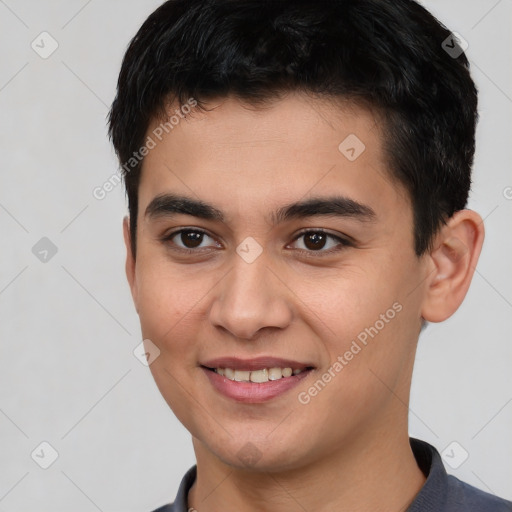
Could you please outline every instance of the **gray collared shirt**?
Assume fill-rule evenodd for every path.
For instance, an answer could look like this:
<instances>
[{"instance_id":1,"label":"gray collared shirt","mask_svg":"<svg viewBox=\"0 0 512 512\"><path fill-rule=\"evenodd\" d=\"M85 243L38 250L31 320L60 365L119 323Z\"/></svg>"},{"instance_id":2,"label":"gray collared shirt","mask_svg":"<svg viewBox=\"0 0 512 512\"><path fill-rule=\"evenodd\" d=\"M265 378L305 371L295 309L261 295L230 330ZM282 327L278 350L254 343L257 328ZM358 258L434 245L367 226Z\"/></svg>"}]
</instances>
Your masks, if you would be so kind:
<instances>
[{"instance_id":1,"label":"gray collared shirt","mask_svg":"<svg viewBox=\"0 0 512 512\"><path fill-rule=\"evenodd\" d=\"M438 451L432 446L426 442L411 438L410 443L418 465L428 479L406 512L512 512L512 502L500 498L480 490L461 481L455 477L447 474ZM153 512L188 512L187 498L188 492L196 479L196 465L187 471L182 480L174 503L159 508Z\"/></svg>"}]
</instances>

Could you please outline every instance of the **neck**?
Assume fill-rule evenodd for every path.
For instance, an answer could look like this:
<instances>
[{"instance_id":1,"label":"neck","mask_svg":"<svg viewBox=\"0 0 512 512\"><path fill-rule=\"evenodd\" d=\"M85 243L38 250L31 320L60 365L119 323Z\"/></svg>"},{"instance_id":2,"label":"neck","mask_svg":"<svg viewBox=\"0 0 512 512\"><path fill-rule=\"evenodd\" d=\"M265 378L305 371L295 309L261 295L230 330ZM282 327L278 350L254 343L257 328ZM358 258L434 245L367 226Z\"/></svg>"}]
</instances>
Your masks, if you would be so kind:
<instances>
[{"instance_id":1,"label":"neck","mask_svg":"<svg viewBox=\"0 0 512 512\"><path fill-rule=\"evenodd\" d=\"M389 432L368 432L348 441L341 447L305 466L281 472L261 472L235 468L224 463L215 456L198 440L193 438L197 461L197 478L188 495L188 507L201 512L216 512L227 509L243 512L291 512L300 509L320 512L336 510L340 512L387 511L392 510L405 511L425 482L425 477L419 468L410 447L406 423L405 427Z\"/></svg>"}]
</instances>

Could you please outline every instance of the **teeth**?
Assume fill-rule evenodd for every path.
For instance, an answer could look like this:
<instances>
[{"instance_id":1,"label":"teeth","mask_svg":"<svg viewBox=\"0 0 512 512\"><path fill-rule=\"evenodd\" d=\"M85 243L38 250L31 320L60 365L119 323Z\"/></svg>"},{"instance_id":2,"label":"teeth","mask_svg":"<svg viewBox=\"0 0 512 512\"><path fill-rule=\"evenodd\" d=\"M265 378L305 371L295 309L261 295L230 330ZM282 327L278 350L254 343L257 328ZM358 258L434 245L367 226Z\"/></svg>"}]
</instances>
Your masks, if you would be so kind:
<instances>
[{"instance_id":1,"label":"teeth","mask_svg":"<svg viewBox=\"0 0 512 512\"><path fill-rule=\"evenodd\" d=\"M245 371L235 370L234 375L234 380L237 381L249 381L250 379L250 371Z\"/></svg>"},{"instance_id":2,"label":"teeth","mask_svg":"<svg viewBox=\"0 0 512 512\"><path fill-rule=\"evenodd\" d=\"M259 383L266 382L269 380L268 375L268 370L266 369L261 369L263 370L259 370L250 372L250 381L253 382Z\"/></svg>"},{"instance_id":3,"label":"teeth","mask_svg":"<svg viewBox=\"0 0 512 512\"><path fill-rule=\"evenodd\" d=\"M281 378L282 376L282 372L281 368L273 368L269 369L269 375L268 373L269 380L277 380Z\"/></svg>"},{"instance_id":4,"label":"teeth","mask_svg":"<svg viewBox=\"0 0 512 512\"><path fill-rule=\"evenodd\" d=\"M282 378L289 377L293 375L297 375L303 371L302 369L293 369L289 367L283 368L274 367L269 369L262 369L253 371L235 370L228 368L215 368L214 371L220 375L234 381L260 383L264 383L270 381L278 380Z\"/></svg>"},{"instance_id":5,"label":"teeth","mask_svg":"<svg viewBox=\"0 0 512 512\"><path fill-rule=\"evenodd\" d=\"M290 368L283 368L282 371L282 376L285 377L290 377L292 374L292 369Z\"/></svg>"}]
</instances>

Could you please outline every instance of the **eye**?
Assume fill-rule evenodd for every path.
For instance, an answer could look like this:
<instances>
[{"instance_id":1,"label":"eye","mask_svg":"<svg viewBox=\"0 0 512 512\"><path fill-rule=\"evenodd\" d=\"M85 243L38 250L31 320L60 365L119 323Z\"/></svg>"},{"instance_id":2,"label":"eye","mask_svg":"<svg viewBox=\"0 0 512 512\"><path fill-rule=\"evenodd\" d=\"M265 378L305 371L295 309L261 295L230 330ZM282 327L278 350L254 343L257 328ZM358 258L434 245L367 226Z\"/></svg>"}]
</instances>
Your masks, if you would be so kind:
<instances>
[{"instance_id":1,"label":"eye","mask_svg":"<svg viewBox=\"0 0 512 512\"><path fill-rule=\"evenodd\" d=\"M297 244L294 248L306 254L317 253L315 256L329 255L353 244L347 239L328 233L323 230L313 230L309 229L298 234L290 246ZM199 229L187 228L189 229L180 229L162 237L162 241L166 244L170 245L173 250L189 253L195 253L202 252L201 249L216 248L222 248L222 245L204 231Z\"/></svg>"},{"instance_id":2,"label":"eye","mask_svg":"<svg viewBox=\"0 0 512 512\"><path fill-rule=\"evenodd\" d=\"M197 249L204 249L213 245L211 242L217 247L221 247L218 243L204 231L196 229L183 229L173 232L168 235L164 236L162 240L167 243L174 245L176 249L188 252L197 252ZM203 245L204 241L207 243Z\"/></svg>"},{"instance_id":3,"label":"eye","mask_svg":"<svg viewBox=\"0 0 512 512\"><path fill-rule=\"evenodd\" d=\"M322 230L309 230L301 232L295 239L294 243L300 242L296 248L302 251L309 252L316 252L324 254L329 254L340 250L347 246L353 245L348 240L341 237L330 234Z\"/></svg>"}]
</instances>

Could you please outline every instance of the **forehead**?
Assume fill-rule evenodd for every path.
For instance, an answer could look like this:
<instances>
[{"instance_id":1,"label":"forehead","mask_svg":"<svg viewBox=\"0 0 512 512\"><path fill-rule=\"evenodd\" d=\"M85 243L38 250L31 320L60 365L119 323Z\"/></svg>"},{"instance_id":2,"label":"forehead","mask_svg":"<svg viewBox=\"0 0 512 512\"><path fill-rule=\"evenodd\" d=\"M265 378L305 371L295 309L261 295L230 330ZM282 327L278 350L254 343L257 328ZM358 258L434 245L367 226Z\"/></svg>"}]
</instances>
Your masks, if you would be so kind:
<instances>
[{"instance_id":1,"label":"forehead","mask_svg":"<svg viewBox=\"0 0 512 512\"><path fill-rule=\"evenodd\" d=\"M191 144L196 150L201 149L199 144L239 149L263 146L267 149L274 147L279 151L293 150L299 154L311 149L313 157L326 151L338 150L338 144L350 134L366 140L372 153L376 156L381 144L380 117L377 112L343 99L313 97L302 93L290 92L281 99L269 100L261 105L252 105L233 97L220 98L206 103L205 110L195 107L172 105L167 108L168 118L164 120L153 118L147 130L147 136L157 136L157 142L184 143ZM195 157L182 151L174 157ZM182 149L190 149L189 145Z\"/></svg>"},{"instance_id":2,"label":"forehead","mask_svg":"<svg viewBox=\"0 0 512 512\"><path fill-rule=\"evenodd\" d=\"M168 192L178 192L199 197L227 211L231 209L234 217L241 213L262 214L272 208L309 196L340 194L362 203L372 202L377 210L409 201L405 191L390 175L382 146L382 129L377 118L367 109L346 102L339 104L329 100L316 99L297 93L256 108L231 97L208 102L206 112L196 108L180 110L177 105L169 108L169 114L174 116L173 123L153 119L145 135L155 143L143 161L139 195L141 210L157 195Z\"/></svg>"}]
</instances>

